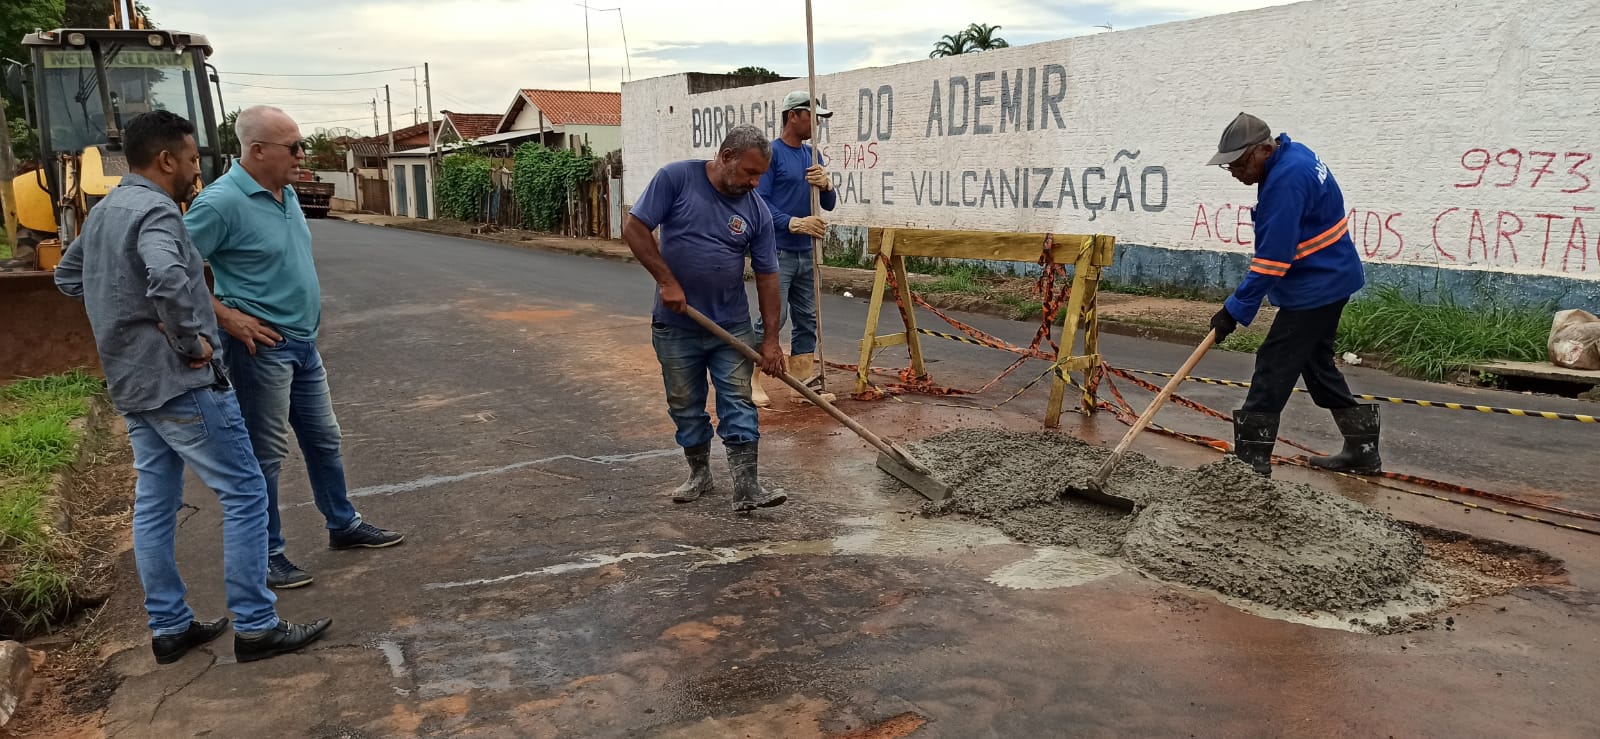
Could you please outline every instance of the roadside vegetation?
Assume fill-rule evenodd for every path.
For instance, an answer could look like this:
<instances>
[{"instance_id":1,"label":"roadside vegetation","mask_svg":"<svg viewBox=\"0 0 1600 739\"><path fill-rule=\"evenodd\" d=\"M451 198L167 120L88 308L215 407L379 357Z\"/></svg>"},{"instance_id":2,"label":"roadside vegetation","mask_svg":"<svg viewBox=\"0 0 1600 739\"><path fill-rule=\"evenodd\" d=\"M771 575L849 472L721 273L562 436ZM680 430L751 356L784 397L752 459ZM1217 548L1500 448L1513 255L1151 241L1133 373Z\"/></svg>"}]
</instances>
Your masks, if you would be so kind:
<instances>
[{"instance_id":1,"label":"roadside vegetation","mask_svg":"<svg viewBox=\"0 0 1600 739\"><path fill-rule=\"evenodd\" d=\"M0 638L15 638L35 633L60 623L71 601L76 543L68 533L58 529L58 502L51 495L56 473L70 466L76 458L81 434L72 428L72 421L87 415L89 399L101 391L101 380L85 373L73 373L19 381L0 389Z\"/></svg>"}]
</instances>

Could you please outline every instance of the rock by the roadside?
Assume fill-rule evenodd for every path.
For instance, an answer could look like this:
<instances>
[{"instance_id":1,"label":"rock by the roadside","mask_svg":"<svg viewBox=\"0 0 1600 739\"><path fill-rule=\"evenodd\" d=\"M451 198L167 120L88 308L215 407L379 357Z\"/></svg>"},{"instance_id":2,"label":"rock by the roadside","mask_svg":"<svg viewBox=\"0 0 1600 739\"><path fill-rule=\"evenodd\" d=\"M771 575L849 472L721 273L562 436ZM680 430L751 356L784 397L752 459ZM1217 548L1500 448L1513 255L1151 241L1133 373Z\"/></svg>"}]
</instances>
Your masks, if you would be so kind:
<instances>
[{"instance_id":1,"label":"rock by the roadside","mask_svg":"<svg viewBox=\"0 0 1600 739\"><path fill-rule=\"evenodd\" d=\"M17 641L0 642L0 726L4 726L10 721L25 696L33 675L32 660L27 649Z\"/></svg>"}]
</instances>

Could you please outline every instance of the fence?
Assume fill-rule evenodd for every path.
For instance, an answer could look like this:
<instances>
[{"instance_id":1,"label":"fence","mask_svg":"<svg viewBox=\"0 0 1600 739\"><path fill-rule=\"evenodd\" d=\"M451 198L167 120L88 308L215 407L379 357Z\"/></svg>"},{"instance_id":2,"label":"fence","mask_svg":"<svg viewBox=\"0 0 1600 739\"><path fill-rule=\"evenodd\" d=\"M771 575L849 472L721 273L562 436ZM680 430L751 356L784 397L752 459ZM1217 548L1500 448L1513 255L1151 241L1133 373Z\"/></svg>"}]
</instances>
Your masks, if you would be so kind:
<instances>
[{"instance_id":1,"label":"fence","mask_svg":"<svg viewBox=\"0 0 1600 739\"><path fill-rule=\"evenodd\" d=\"M620 215L621 201L620 180L608 175L578 185L569 192L562 220L555 232L566 237L615 239L620 238ZM502 228L527 228L528 224L512 190L512 169L498 163L491 172L493 188L481 198L477 216L478 222Z\"/></svg>"}]
</instances>

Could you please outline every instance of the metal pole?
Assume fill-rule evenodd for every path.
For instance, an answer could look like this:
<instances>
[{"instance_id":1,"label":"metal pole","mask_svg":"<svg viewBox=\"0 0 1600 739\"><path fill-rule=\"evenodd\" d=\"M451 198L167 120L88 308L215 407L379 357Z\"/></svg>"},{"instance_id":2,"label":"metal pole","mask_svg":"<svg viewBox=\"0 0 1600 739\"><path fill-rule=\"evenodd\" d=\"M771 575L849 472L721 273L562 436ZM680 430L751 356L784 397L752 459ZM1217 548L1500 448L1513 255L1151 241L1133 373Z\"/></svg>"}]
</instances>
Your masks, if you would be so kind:
<instances>
[{"instance_id":1,"label":"metal pole","mask_svg":"<svg viewBox=\"0 0 1600 739\"><path fill-rule=\"evenodd\" d=\"M624 43L625 57L627 65L627 76L629 81L631 81L631 53L629 50L626 36L625 23L623 22L622 9L623 8L619 7L615 10L618 12L619 22Z\"/></svg>"},{"instance_id":2,"label":"metal pole","mask_svg":"<svg viewBox=\"0 0 1600 739\"><path fill-rule=\"evenodd\" d=\"M813 296L817 325L817 346L815 351L819 391L826 392L826 364L823 352L823 313L820 283L823 245L822 240L814 237L812 241L813 273ZM809 107L812 128L811 137L812 166L818 165L820 157L817 136L819 127L816 115L816 94L812 7L811 0L805 0L809 89ZM820 189L814 186L810 188L811 194L811 216L820 216Z\"/></svg>"},{"instance_id":3,"label":"metal pole","mask_svg":"<svg viewBox=\"0 0 1600 739\"><path fill-rule=\"evenodd\" d=\"M372 105L374 129L374 136L377 136L381 134L381 130L376 103L376 99L375 96L372 100Z\"/></svg>"},{"instance_id":4,"label":"metal pole","mask_svg":"<svg viewBox=\"0 0 1600 739\"><path fill-rule=\"evenodd\" d=\"M585 27L586 57L586 61L588 65L588 90L593 91L592 66L592 53L590 47L589 10L588 6L584 3Z\"/></svg>"}]
</instances>

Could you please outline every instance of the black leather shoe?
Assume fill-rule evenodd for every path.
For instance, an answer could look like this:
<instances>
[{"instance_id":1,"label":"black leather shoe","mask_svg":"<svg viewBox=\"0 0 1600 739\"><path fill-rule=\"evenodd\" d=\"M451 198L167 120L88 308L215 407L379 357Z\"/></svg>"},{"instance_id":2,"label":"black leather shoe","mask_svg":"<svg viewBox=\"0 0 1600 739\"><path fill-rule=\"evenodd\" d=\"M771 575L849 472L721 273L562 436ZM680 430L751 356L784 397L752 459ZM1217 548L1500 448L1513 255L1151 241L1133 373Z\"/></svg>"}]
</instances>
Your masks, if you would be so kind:
<instances>
[{"instance_id":1,"label":"black leather shoe","mask_svg":"<svg viewBox=\"0 0 1600 739\"><path fill-rule=\"evenodd\" d=\"M234 643L236 661L241 663L262 660L297 650L317 640L331 625L332 619L321 619L313 623L305 624L293 624L281 620L276 627L258 635L247 636L236 632Z\"/></svg>"},{"instance_id":2,"label":"black leather shoe","mask_svg":"<svg viewBox=\"0 0 1600 739\"><path fill-rule=\"evenodd\" d=\"M405 539L402 533L379 528L362 520L353 530L343 533L329 533L329 549L342 550L360 548L385 548L399 544Z\"/></svg>"},{"instance_id":3,"label":"black leather shoe","mask_svg":"<svg viewBox=\"0 0 1600 739\"><path fill-rule=\"evenodd\" d=\"M208 622L193 620L186 631L178 634L152 637L152 650L158 664L170 664L179 660L191 649L206 643L221 635L228 627L229 621L226 617Z\"/></svg>"}]
</instances>

